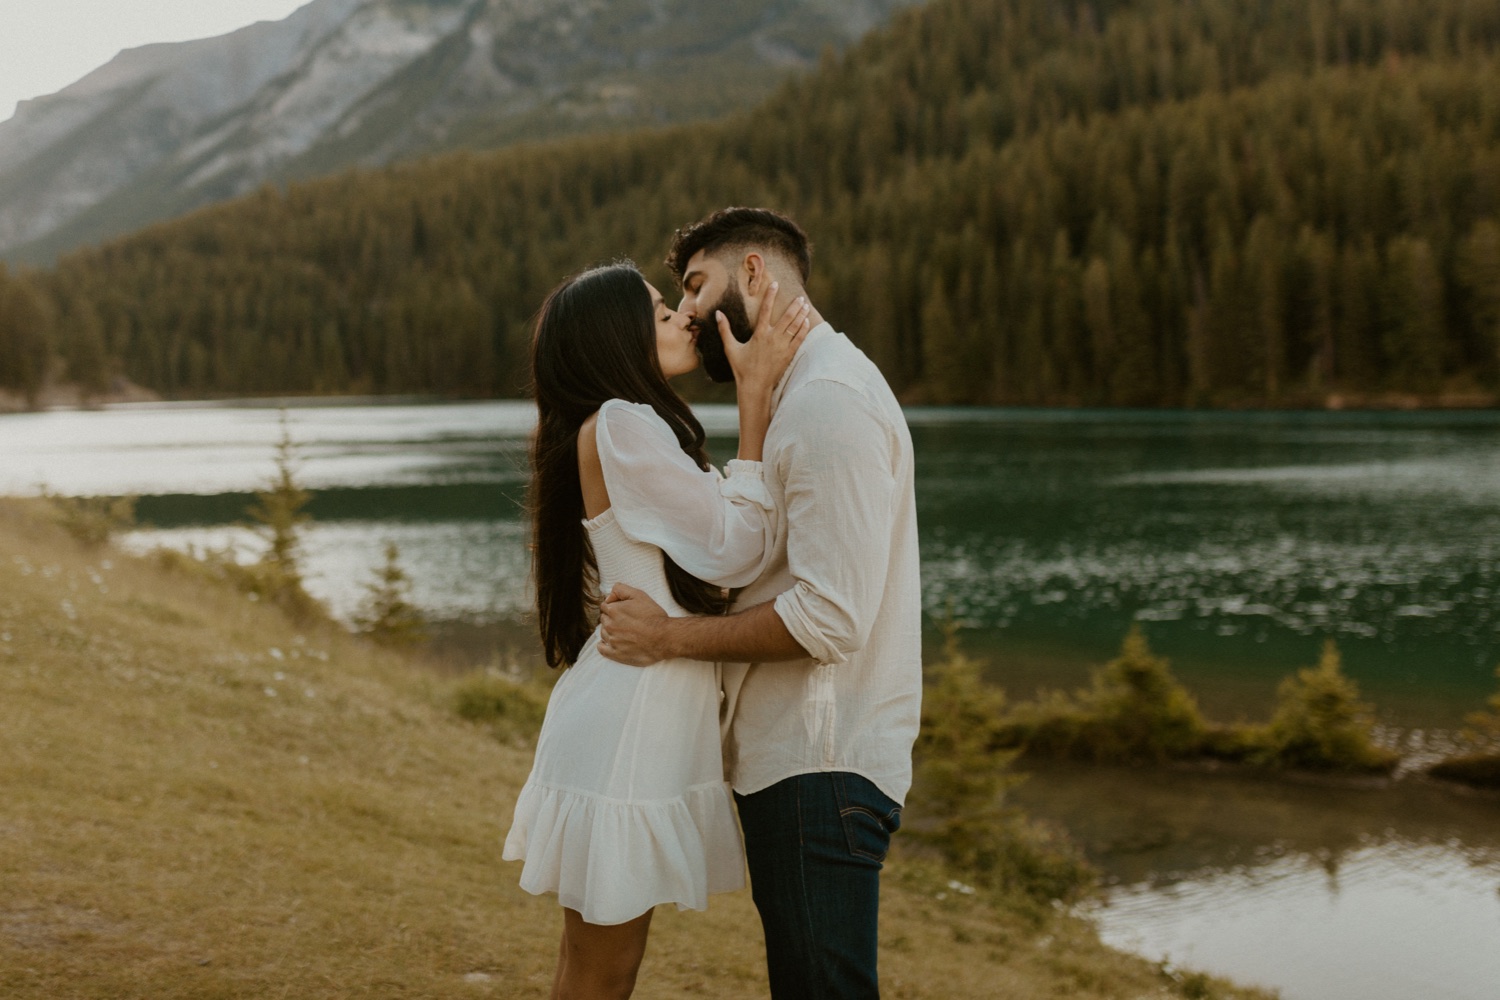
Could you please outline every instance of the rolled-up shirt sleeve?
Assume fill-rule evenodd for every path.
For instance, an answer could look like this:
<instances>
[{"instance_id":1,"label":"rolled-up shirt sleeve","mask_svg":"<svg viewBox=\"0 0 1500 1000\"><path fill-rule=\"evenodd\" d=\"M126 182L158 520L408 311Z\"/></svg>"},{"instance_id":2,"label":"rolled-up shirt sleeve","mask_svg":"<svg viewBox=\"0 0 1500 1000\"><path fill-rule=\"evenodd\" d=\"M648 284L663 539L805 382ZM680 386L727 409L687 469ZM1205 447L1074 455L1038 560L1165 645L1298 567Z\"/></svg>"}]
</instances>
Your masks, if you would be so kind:
<instances>
[{"instance_id":1,"label":"rolled-up shirt sleeve","mask_svg":"<svg viewBox=\"0 0 1500 1000\"><path fill-rule=\"evenodd\" d=\"M797 583L775 599L774 608L793 637L818 664L840 664L866 644L884 595L890 560L890 521L896 490L890 429L860 392L839 382L821 380L808 383L782 401L777 416L804 430L779 449L775 459L784 484L788 568Z\"/></svg>"},{"instance_id":2,"label":"rolled-up shirt sleeve","mask_svg":"<svg viewBox=\"0 0 1500 1000\"><path fill-rule=\"evenodd\" d=\"M600 409L596 424L596 441L612 511L623 532L632 539L658 546L686 571L717 586L744 587L763 572L768 561L777 512L764 483L761 462L729 461L725 477L715 470L702 470L684 453L672 429L650 406L610 399Z\"/></svg>"}]
</instances>

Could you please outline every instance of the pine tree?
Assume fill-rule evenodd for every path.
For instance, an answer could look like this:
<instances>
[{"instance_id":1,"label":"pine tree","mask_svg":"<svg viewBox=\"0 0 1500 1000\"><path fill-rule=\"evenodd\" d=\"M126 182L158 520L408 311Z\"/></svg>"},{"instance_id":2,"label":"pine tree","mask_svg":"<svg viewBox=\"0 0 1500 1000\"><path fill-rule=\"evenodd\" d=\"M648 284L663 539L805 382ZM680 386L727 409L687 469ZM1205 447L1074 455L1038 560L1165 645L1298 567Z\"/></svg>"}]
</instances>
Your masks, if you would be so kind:
<instances>
[{"instance_id":1,"label":"pine tree","mask_svg":"<svg viewBox=\"0 0 1500 1000\"><path fill-rule=\"evenodd\" d=\"M1334 378L1338 362L1334 325L1334 282L1335 258L1331 243L1324 233L1305 224L1298 234L1295 253L1297 282L1292 294L1295 312L1298 316L1301 333L1301 347L1308 357L1306 380L1311 389L1320 390Z\"/></svg>"},{"instance_id":2,"label":"pine tree","mask_svg":"<svg viewBox=\"0 0 1500 1000\"><path fill-rule=\"evenodd\" d=\"M1275 766L1313 770L1389 772L1397 765L1398 755L1375 744L1372 707L1360 700L1357 685L1342 672L1340 652L1331 637L1325 642L1318 667L1305 669L1284 681L1279 688L1277 706L1266 732L1262 761Z\"/></svg>"},{"instance_id":3,"label":"pine tree","mask_svg":"<svg viewBox=\"0 0 1500 1000\"><path fill-rule=\"evenodd\" d=\"M598 260L633 256L660 285L659 257L668 233L713 205L759 203L788 209L818 241L811 289L834 321L865 337L894 386L946 401L1153 405L1242 404L1329 392L1438 391L1447 381L1500 383L1500 339L1489 302L1485 221L1500 201L1500 136L1493 127L1500 14L1471 0L1434 0L1420 5L1339 0L1196 0L1051 6L1024 0L935 0L905 14L749 113L720 123L467 154L260 191L99 248L82 250L28 281L66 325L21 349L12 330L0 330L0 381L10 388L45 378L53 349L82 370L119 372L166 395L294 390L516 394L522 391L533 310L564 275ZM86 301L104 321L109 363L100 370L88 326L69 321Z\"/></svg>"},{"instance_id":4,"label":"pine tree","mask_svg":"<svg viewBox=\"0 0 1500 1000\"><path fill-rule=\"evenodd\" d=\"M1194 698L1171 673L1168 661L1153 654L1139 624L1133 624L1124 641L1119 655L1094 674L1091 687L1081 698L1085 710L1099 720L1097 744L1092 751L1101 759L1120 761L1161 761L1200 753L1207 728Z\"/></svg>"},{"instance_id":5,"label":"pine tree","mask_svg":"<svg viewBox=\"0 0 1500 1000\"><path fill-rule=\"evenodd\" d=\"M256 494L256 502L246 511L259 525L268 546L254 569L256 590L297 616L308 616L317 610L317 603L305 590L302 568L302 528L311 519L304 511L312 496L297 481L298 459L297 447L292 437L287 413L284 408L279 415L280 438L276 446L275 473L268 485Z\"/></svg>"},{"instance_id":6,"label":"pine tree","mask_svg":"<svg viewBox=\"0 0 1500 1000\"><path fill-rule=\"evenodd\" d=\"M1490 352L1496 383L1500 385L1500 227L1493 218L1485 218L1476 223L1462 243L1459 251L1458 276L1470 299L1474 326Z\"/></svg>"},{"instance_id":7,"label":"pine tree","mask_svg":"<svg viewBox=\"0 0 1500 1000\"><path fill-rule=\"evenodd\" d=\"M1282 393L1286 359L1287 337L1285 326L1285 281L1282 243L1274 222L1268 215L1260 214L1253 222L1247 237L1245 263L1252 273L1250 281L1254 296L1255 322L1259 329L1259 352L1263 398L1269 403L1274 403Z\"/></svg>"},{"instance_id":8,"label":"pine tree","mask_svg":"<svg viewBox=\"0 0 1500 1000\"><path fill-rule=\"evenodd\" d=\"M1464 737L1479 748L1492 751L1500 751L1500 690L1487 699L1486 710L1469 714L1465 719L1466 727L1463 733ZM1495 677L1500 680L1500 667L1496 667Z\"/></svg>"},{"instance_id":9,"label":"pine tree","mask_svg":"<svg viewBox=\"0 0 1500 1000\"><path fill-rule=\"evenodd\" d=\"M919 735L913 751L915 770L908 814L913 817L908 836L937 850L944 860L983 884L1044 899L1073 898L1094 880L1094 873L1068 844L1027 821L1005 802L1005 793L1025 779L1011 770L1017 751L998 749L1005 708L1004 693L982 681L979 662L962 653L955 624L947 625L944 658L929 668Z\"/></svg>"},{"instance_id":10,"label":"pine tree","mask_svg":"<svg viewBox=\"0 0 1500 1000\"><path fill-rule=\"evenodd\" d=\"M102 321L91 303L84 301L69 318L64 339L67 349L66 361L68 377L78 389L82 402L87 404L108 392L110 385L110 365Z\"/></svg>"},{"instance_id":11,"label":"pine tree","mask_svg":"<svg viewBox=\"0 0 1500 1000\"><path fill-rule=\"evenodd\" d=\"M1088 333L1090 380L1090 394L1096 398L1102 396L1101 385L1107 385L1115 365L1115 335L1110 270L1104 259L1096 256L1089 261L1082 274L1080 291L1083 308L1084 324Z\"/></svg>"},{"instance_id":12,"label":"pine tree","mask_svg":"<svg viewBox=\"0 0 1500 1000\"><path fill-rule=\"evenodd\" d=\"M941 278L934 276L922 307L921 341L923 356L924 381L932 402L941 406L965 402L965 390L971 358L966 356L964 335L956 323L949 301L949 294Z\"/></svg>"},{"instance_id":13,"label":"pine tree","mask_svg":"<svg viewBox=\"0 0 1500 1000\"><path fill-rule=\"evenodd\" d=\"M1394 238L1387 244L1384 280L1382 287L1383 309L1386 323L1382 341L1392 384L1416 391L1432 391L1438 387L1446 352L1444 306L1442 282L1430 243L1423 238L1403 235Z\"/></svg>"},{"instance_id":14,"label":"pine tree","mask_svg":"<svg viewBox=\"0 0 1500 1000\"><path fill-rule=\"evenodd\" d=\"M1368 386L1377 383L1382 366L1379 358L1378 321L1379 315L1376 301L1380 286L1380 265L1373 242L1367 235L1358 242L1344 247L1341 253L1336 281L1337 318L1335 324L1336 375L1341 383L1348 387Z\"/></svg>"},{"instance_id":15,"label":"pine tree","mask_svg":"<svg viewBox=\"0 0 1500 1000\"><path fill-rule=\"evenodd\" d=\"M411 601L411 580L400 564L399 548L394 541L387 541L384 550L385 561L371 581L367 584L365 597L353 620L358 632L383 645L402 647L414 645L426 639L426 630L423 615Z\"/></svg>"},{"instance_id":16,"label":"pine tree","mask_svg":"<svg viewBox=\"0 0 1500 1000\"><path fill-rule=\"evenodd\" d=\"M1456 781L1479 788L1500 789L1500 691L1488 698L1486 710L1472 713L1466 717L1466 724L1460 735L1465 745L1459 752L1440 761L1427 770L1432 776ZM1500 679L1500 668L1496 669L1496 677Z\"/></svg>"},{"instance_id":17,"label":"pine tree","mask_svg":"<svg viewBox=\"0 0 1500 1000\"><path fill-rule=\"evenodd\" d=\"M11 276L0 263L0 388L13 390L20 394L29 408L35 408L46 383L52 358L51 339L51 319L46 302L25 276Z\"/></svg>"}]
</instances>

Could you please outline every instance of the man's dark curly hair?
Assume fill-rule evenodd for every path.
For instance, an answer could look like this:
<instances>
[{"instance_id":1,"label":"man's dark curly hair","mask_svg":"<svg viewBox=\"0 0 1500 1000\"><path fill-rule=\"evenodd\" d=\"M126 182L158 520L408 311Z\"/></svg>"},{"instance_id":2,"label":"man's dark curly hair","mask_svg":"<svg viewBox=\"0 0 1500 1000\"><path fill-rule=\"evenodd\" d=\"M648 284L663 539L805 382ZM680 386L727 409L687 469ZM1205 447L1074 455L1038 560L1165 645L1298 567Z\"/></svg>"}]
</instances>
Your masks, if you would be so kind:
<instances>
[{"instance_id":1,"label":"man's dark curly hair","mask_svg":"<svg viewBox=\"0 0 1500 1000\"><path fill-rule=\"evenodd\" d=\"M768 209L733 207L717 211L697 222L676 231L665 262L680 285L689 260L702 249L715 256L726 250L747 250L758 248L777 255L796 265L804 283L809 279L811 260L811 245L806 233L791 219L785 215Z\"/></svg>"}]
</instances>

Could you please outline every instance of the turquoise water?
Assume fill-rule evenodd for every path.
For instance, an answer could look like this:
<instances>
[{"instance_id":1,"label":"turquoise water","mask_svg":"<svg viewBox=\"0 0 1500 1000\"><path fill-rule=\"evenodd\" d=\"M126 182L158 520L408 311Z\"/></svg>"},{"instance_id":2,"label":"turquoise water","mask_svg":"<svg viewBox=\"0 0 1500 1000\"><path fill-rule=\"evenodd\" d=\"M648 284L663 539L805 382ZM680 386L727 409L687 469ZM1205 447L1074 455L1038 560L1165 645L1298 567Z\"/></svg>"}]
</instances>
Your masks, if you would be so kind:
<instances>
[{"instance_id":1,"label":"turquoise water","mask_svg":"<svg viewBox=\"0 0 1500 1000\"><path fill-rule=\"evenodd\" d=\"M995 677L1022 692L1038 684L1066 685L1080 678L1073 662L1106 658L1134 619L1205 699L1206 707L1226 715L1263 710L1279 676L1314 661L1324 636L1337 639L1349 669L1392 722L1443 726L1492 687L1500 655L1500 416L1493 414L1199 414L927 412L913 414L920 459L925 591L930 612L947 607L972 630L970 641L996 658Z\"/></svg>"},{"instance_id":2,"label":"turquoise water","mask_svg":"<svg viewBox=\"0 0 1500 1000\"><path fill-rule=\"evenodd\" d=\"M1216 714L1262 715L1280 677L1315 660L1324 635L1338 640L1348 669L1391 725L1447 728L1491 691L1500 654L1500 414L1215 414L917 409L909 412L917 448L925 605L930 621L951 616L965 626L964 643L988 658L992 677L1016 695L1083 682L1089 664L1107 659L1134 620ZM417 599L438 619L502 626L523 620L529 600L521 509L530 408L517 402L456 405L324 406L292 409L291 429L303 448L302 478L318 491L308 549L313 589L341 614L351 614L387 537L397 542L416 581ZM188 407L51 413L0 418L0 492L139 493L140 544L256 545L252 535L232 526L269 473L278 412L268 407ZM733 410L703 407L716 455L732 455Z\"/></svg>"},{"instance_id":3,"label":"turquoise water","mask_svg":"<svg viewBox=\"0 0 1500 1000\"><path fill-rule=\"evenodd\" d=\"M1314 661L1325 636L1334 637L1387 734L1420 757L1495 689L1500 652L1500 414L1213 414L909 410L916 447L927 618L957 620L965 646L985 657L991 679L1019 698L1039 688L1076 686L1137 621L1214 717L1264 718L1280 677ZM1411 778L1384 789L1297 786L1222 775L1056 768L1035 774L1016 796L1031 813L1066 826L1114 883L1110 903L1095 912L1106 939L1149 955L1279 987L1288 1000L1493 1000L1500 995L1500 797L1465 797ZM296 406L288 414L305 484L317 490L306 545L311 590L344 617L355 609L389 538L397 542L426 612L476 643L529 649L526 531L521 516L530 407L520 403ZM270 478L279 417L274 407L134 407L0 417L0 493L140 494L141 526L130 546L238 547L249 559L261 543L239 522L254 490ZM734 410L703 407L715 455L733 454Z\"/></svg>"}]
</instances>

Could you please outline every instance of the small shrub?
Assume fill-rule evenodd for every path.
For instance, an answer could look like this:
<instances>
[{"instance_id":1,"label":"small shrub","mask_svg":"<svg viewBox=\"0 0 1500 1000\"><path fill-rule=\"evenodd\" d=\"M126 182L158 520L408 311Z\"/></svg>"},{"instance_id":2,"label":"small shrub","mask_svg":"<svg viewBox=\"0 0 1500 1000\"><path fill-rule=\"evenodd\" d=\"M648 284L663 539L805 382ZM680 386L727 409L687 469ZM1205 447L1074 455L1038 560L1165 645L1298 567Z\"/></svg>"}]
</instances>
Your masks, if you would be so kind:
<instances>
[{"instance_id":1,"label":"small shrub","mask_svg":"<svg viewBox=\"0 0 1500 1000\"><path fill-rule=\"evenodd\" d=\"M915 819L907 828L912 839L936 849L946 862L990 887L1042 900L1075 898L1095 882L1094 872L1065 838L1030 821L1004 802L1005 793L1025 778L1009 770L1017 752L1000 748L1006 706L1003 692L982 682L978 663L960 651L955 628L949 628L945 659L929 668L929 684L923 700L921 729L914 751L916 770L909 806Z\"/></svg>"},{"instance_id":2,"label":"small shrub","mask_svg":"<svg viewBox=\"0 0 1500 1000\"><path fill-rule=\"evenodd\" d=\"M280 563L264 560L249 564L238 563L232 553L210 553L205 556L216 574L229 582L243 593L278 606L294 621L305 623L329 618L326 608L305 590L300 574Z\"/></svg>"},{"instance_id":3,"label":"small shrub","mask_svg":"<svg viewBox=\"0 0 1500 1000\"><path fill-rule=\"evenodd\" d=\"M103 547L116 533L134 528L136 496L110 497L71 497L49 493L44 493L61 526L78 542L88 548Z\"/></svg>"},{"instance_id":4,"label":"small shrub","mask_svg":"<svg viewBox=\"0 0 1500 1000\"><path fill-rule=\"evenodd\" d=\"M1341 671L1341 658L1334 640L1326 640L1318 667L1305 669L1281 683L1278 693L1278 703L1269 725L1263 730L1257 761L1267 766L1306 770L1363 773L1390 773L1399 761L1398 754L1376 745L1373 738L1373 708L1359 700L1357 686Z\"/></svg>"},{"instance_id":5,"label":"small shrub","mask_svg":"<svg viewBox=\"0 0 1500 1000\"><path fill-rule=\"evenodd\" d=\"M1098 721L1094 754L1105 759L1161 761L1195 755L1201 750L1207 728L1195 699L1171 674L1168 661L1153 654L1138 624L1132 626L1123 643L1120 655L1095 674L1092 687L1082 699L1090 714Z\"/></svg>"},{"instance_id":6,"label":"small shrub","mask_svg":"<svg viewBox=\"0 0 1500 1000\"><path fill-rule=\"evenodd\" d=\"M1091 686L1072 697L1054 691L1013 711L999 735L1002 745L1022 747L1031 756L1127 763L1159 762L1202 755L1211 739L1224 739L1209 728L1191 694L1172 675L1167 661L1153 654L1139 626L1133 626L1123 642L1120 655L1093 674Z\"/></svg>"},{"instance_id":7,"label":"small shrub","mask_svg":"<svg viewBox=\"0 0 1500 1000\"><path fill-rule=\"evenodd\" d=\"M1466 717L1466 726L1461 735L1467 741L1479 749L1492 749L1500 751L1500 690L1485 703L1487 710L1472 713ZM1500 680L1500 667L1496 668L1496 677Z\"/></svg>"},{"instance_id":8,"label":"small shrub","mask_svg":"<svg viewBox=\"0 0 1500 1000\"><path fill-rule=\"evenodd\" d=\"M539 686L522 681L495 670L480 670L467 675L455 685L452 696L454 709L459 716L469 721L488 725L500 738L533 737L539 730L545 714L547 695Z\"/></svg>"},{"instance_id":9,"label":"small shrub","mask_svg":"<svg viewBox=\"0 0 1500 1000\"><path fill-rule=\"evenodd\" d=\"M410 602L411 581L400 564L397 544L387 541L385 548L385 561L373 580L367 585L365 598L353 621L358 632L380 644L395 647L414 646L426 639L425 621L419 609Z\"/></svg>"},{"instance_id":10,"label":"small shrub","mask_svg":"<svg viewBox=\"0 0 1500 1000\"><path fill-rule=\"evenodd\" d=\"M159 547L153 554L157 566L166 571L195 577L230 586L254 600L268 602L279 606L296 621L306 623L328 619L326 608L302 588L300 578L293 580L288 579L283 568L274 563L262 561L248 564L240 563L231 549L196 549L186 552Z\"/></svg>"},{"instance_id":11,"label":"small shrub","mask_svg":"<svg viewBox=\"0 0 1500 1000\"><path fill-rule=\"evenodd\" d=\"M295 619L302 620L327 616L320 603L306 592L301 566L301 529L311 519L303 510L312 497L297 481L297 448L291 434L286 410L282 410L280 416L281 435L276 448L275 473L267 487L256 494L257 500L246 512L257 522L267 543L267 550L258 562L251 566L241 566L231 558L224 561L224 571L241 589L277 604Z\"/></svg>"},{"instance_id":12,"label":"small shrub","mask_svg":"<svg viewBox=\"0 0 1500 1000\"><path fill-rule=\"evenodd\" d=\"M1458 782L1480 788L1500 789L1500 691L1487 700L1487 710L1469 714L1460 735L1468 746L1465 751L1445 759L1430 767L1427 773L1434 777ZM1495 674L1500 679L1500 667Z\"/></svg>"},{"instance_id":13,"label":"small shrub","mask_svg":"<svg viewBox=\"0 0 1500 1000\"><path fill-rule=\"evenodd\" d=\"M1201 757L1227 763L1255 763L1262 746L1264 727L1241 723L1223 724L1209 723L1200 748Z\"/></svg>"}]
</instances>

